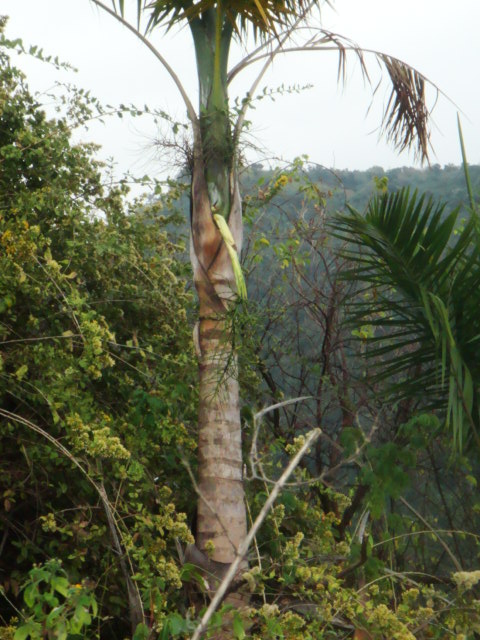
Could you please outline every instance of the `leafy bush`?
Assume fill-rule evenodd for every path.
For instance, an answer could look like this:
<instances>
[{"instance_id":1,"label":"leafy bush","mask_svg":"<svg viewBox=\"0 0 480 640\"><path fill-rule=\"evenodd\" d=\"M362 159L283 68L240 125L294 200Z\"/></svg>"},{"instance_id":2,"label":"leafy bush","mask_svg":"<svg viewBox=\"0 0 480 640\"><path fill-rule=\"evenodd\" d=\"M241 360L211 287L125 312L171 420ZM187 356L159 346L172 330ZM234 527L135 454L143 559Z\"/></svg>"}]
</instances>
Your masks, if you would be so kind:
<instances>
[{"instance_id":1,"label":"leafy bush","mask_svg":"<svg viewBox=\"0 0 480 640\"><path fill-rule=\"evenodd\" d=\"M25 624L36 630L44 604L51 604L66 632L72 633L97 611L87 605L82 619L66 610L75 605L76 590L71 592L64 581L85 585L96 595L100 620L95 633L124 637L125 619L132 618L133 603L158 620L180 586L180 569L173 550L173 539L192 540L181 509L190 509L189 488L179 460L193 451L192 428L195 400L193 352L187 318L192 296L186 289L186 267L177 257L184 245L167 239L166 229L176 223L171 194L153 204L141 199L128 203L126 183L104 187L92 145L73 145L68 120L49 120L28 91L22 74L11 66L5 52L0 53L0 443L0 517L3 531L0 577L6 598L1 598L0 612L6 622L15 613L9 602L21 607L20 590L29 571L31 584L47 571L51 591L42 588L34 598L31 585L24 590L26 622L16 636L27 637ZM52 612L46 617L41 637L49 637ZM175 480L175 506L172 501L172 476ZM53 606L60 595L66 602ZM64 562L61 571L55 559Z\"/></svg>"}]
</instances>

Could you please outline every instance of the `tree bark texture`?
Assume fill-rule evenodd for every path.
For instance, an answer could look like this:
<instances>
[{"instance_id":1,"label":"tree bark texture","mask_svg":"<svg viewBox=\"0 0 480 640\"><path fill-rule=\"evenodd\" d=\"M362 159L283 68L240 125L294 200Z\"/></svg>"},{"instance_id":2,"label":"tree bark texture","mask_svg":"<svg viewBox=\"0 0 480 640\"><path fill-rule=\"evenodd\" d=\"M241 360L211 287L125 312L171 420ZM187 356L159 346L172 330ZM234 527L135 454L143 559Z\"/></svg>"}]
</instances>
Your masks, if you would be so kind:
<instances>
[{"instance_id":1,"label":"tree bark texture","mask_svg":"<svg viewBox=\"0 0 480 640\"><path fill-rule=\"evenodd\" d=\"M243 485L242 443L236 356L234 350L230 310L235 301L236 289L231 261L222 238L214 222L202 157L198 155L194 162L192 185L192 218L191 257L199 303L198 341L199 383L198 489L197 547L215 562L229 564L235 559L237 550L246 535L247 527ZM241 249L242 235L241 204L237 185L232 172L231 179L231 207L228 223L236 244L237 252Z\"/></svg>"}]
</instances>

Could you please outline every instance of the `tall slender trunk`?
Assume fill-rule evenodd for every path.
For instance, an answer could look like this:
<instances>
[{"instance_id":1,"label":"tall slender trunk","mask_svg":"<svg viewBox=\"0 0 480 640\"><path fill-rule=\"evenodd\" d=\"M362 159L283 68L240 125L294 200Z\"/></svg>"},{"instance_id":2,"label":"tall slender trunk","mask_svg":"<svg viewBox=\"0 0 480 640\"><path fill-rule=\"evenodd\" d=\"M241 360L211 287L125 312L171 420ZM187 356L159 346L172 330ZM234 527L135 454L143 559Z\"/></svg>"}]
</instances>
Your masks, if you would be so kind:
<instances>
[{"instance_id":1,"label":"tall slender trunk","mask_svg":"<svg viewBox=\"0 0 480 640\"><path fill-rule=\"evenodd\" d=\"M212 568L219 579L223 573L222 565L229 565L235 559L237 550L246 534L247 526L242 475L242 443L236 356L234 349L231 309L236 297L236 286L231 260L221 235L214 222L211 200L211 192L208 187L203 148L198 146L193 168L191 257L199 303L199 319L197 327L200 391L199 395L198 482L199 491L196 546L213 560ZM231 169L229 184L229 199L231 203L228 221L238 253L241 249L242 237L241 205L236 177Z\"/></svg>"},{"instance_id":2,"label":"tall slender trunk","mask_svg":"<svg viewBox=\"0 0 480 640\"><path fill-rule=\"evenodd\" d=\"M200 393L199 398L198 477L197 548L212 560L209 570L221 579L226 567L235 559L238 547L246 535L247 525L242 476L242 442L236 360L230 311L236 300L236 285L230 256L214 219L214 214L220 215L228 222L239 255L242 242L242 216L236 169L236 157L228 110L227 68L233 25L226 17L220 0L216 7L207 10L189 23L195 46L199 84L199 119L194 131L194 149L191 198L191 258L199 301L199 320L197 324Z\"/></svg>"},{"instance_id":3,"label":"tall slender trunk","mask_svg":"<svg viewBox=\"0 0 480 640\"><path fill-rule=\"evenodd\" d=\"M197 534L197 544L202 551L206 548L208 542L212 542L214 547L212 558L217 562L229 564L235 559L236 551L246 534L245 506L242 478L242 449L238 383L236 377L236 367L235 356L229 343L229 333L228 320L220 314L213 316L209 315L212 301L201 285L198 289L200 301L199 339L200 351L199 365L200 377L199 438L198 465L200 497L198 507Z\"/></svg>"}]
</instances>

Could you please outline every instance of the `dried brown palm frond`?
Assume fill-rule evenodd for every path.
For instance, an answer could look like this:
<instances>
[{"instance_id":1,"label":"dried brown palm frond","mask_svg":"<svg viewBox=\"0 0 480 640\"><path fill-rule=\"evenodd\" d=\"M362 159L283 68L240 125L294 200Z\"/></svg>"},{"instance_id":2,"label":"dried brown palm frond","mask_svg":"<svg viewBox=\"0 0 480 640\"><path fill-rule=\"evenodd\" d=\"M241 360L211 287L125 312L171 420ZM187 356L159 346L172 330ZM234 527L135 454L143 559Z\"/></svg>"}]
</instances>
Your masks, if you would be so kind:
<instances>
[{"instance_id":1,"label":"dried brown palm frond","mask_svg":"<svg viewBox=\"0 0 480 640\"><path fill-rule=\"evenodd\" d=\"M431 146L428 125L430 113L426 103L425 87L426 81L425 77L416 70L395 58L382 54L377 54L377 58L385 67L389 75L392 88L383 116L382 131L390 142L400 151L415 147L415 155L422 163L428 160L428 153Z\"/></svg>"},{"instance_id":2,"label":"dried brown palm frond","mask_svg":"<svg viewBox=\"0 0 480 640\"><path fill-rule=\"evenodd\" d=\"M371 85L366 58L372 55L387 72L392 89L385 107L381 127L381 133L400 152L414 147L415 156L422 162L428 162L429 151L431 150L429 125L431 110L427 105L425 88L428 83L439 94L439 89L415 69L403 61L375 50L363 48L347 37L322 28L316 28L313 36L301 43L292 44L287 37L279 46L274 37L261 45L230 70L228 77L229 82L248 66L263 59L272 60L277 55L297 52L330 51L335 50L338 54L338 66L337 77L339 82L346 83L347 54L353 54L356 58L366 84ZM294 32L297 35L305 30L308 35L312 32L312 26L297 26ZM373 90L373 94L377 92L378 86ZM269 44L272 50L268 50Z\"/></svg>"},{"instance_id":3,"label":"dried brown palm frond","mask_svg":"<svg viewBox=\"0 0 480 640\"><path fill-rule=\"evenodd\" d=\"M335 49L338 53L338 61L337 78L339 82L345 83L346 79L346 75L347 53L352 50L357 58L363 78L370 82L369 76L364 56L364 52L359 45L349 38L344 36L322 28L316 30L320 33L320 37L316 38L314 42L316 50L328 50Z\"/></svg>"}]
</instances>

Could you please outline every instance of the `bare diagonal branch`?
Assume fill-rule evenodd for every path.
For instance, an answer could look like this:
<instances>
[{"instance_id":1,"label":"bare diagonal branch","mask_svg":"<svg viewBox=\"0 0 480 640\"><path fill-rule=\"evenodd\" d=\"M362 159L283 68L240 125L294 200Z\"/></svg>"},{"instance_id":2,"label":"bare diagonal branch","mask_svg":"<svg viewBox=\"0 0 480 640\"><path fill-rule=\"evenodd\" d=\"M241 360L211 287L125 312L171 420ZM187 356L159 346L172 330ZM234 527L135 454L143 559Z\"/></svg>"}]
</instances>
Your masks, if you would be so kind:
<instances>
[{"instance_id":1,"label":"bare diagonal branch","mask_svg":"<svg viewBox=\"0 0 480 640\"><path fill-rule=\"evenodd\" d=\"M269 496L245 538L238 549L237 555L219 586L206 611L202 618L200 623L192 636L190 640L199 640L201 636L206 629L211 618L222 601L227 591L229 586L237 574L239 567L260 527L264 521L283 487L292 473L295 469L306 452L318 438L322 432L318 428L311 431L307 437L302 447L292 459L282 475L276 483Z\"/></svg>"}]
</instances>

